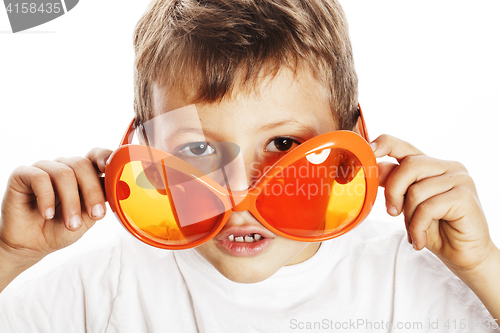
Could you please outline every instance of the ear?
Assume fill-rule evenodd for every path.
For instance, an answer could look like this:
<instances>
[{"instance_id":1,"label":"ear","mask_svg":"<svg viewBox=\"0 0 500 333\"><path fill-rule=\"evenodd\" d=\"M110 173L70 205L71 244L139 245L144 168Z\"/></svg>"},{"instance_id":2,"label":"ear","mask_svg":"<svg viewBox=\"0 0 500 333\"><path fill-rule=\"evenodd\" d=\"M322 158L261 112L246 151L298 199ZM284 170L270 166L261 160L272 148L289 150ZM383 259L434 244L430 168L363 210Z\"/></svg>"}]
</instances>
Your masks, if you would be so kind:
<instances>
[{"instance_id":1,"label":"ear","mask_svg":"<svg viewBox=\"0 0 500 333\"><path fill-rule=\"evenodd\" d=\"M147 125L143 124L140 124L137 128L136 133L137 131L137 137L140 145L144 145L150 147L152 146L153 142L150 141L152 141L148 136L148 134L145 127Z\"/></svg>"},{"instance_id":2,"label":"ear","mask_svg":"<svg viewBox=\"0 0 500 333\"><path fill-rule=\"evenodd\" d=\"M339 169L338 174L336 179L337 183L342 184L346 184L352 181L359 171L361 167L360 162L354 154L344 149L340 157L339 164ZM360 105L358 103L358 119L354 131L360 135L368 142L370 142L364 118Z\"/></svg>"}]
</instances>

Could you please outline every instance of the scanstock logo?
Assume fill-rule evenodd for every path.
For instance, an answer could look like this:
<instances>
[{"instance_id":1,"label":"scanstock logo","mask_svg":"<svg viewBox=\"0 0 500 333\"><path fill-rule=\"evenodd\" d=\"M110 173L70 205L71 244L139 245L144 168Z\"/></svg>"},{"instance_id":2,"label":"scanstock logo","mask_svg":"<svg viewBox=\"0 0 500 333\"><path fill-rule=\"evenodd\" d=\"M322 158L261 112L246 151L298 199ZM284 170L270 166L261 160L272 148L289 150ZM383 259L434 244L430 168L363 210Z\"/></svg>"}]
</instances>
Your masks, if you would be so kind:
<instances>
[{"instance_id":1,"label":"scanstock logo","mask_svg":"<svg viewBox=\"0 0 500 333\"><path fill-rule=\"evenodd\" d=\"M55 19L65 14L75 7L80 0L54 0L50 1L46 0L4 0L5 6L13 33L29 29Z\"/></svg>"}]
</instances>

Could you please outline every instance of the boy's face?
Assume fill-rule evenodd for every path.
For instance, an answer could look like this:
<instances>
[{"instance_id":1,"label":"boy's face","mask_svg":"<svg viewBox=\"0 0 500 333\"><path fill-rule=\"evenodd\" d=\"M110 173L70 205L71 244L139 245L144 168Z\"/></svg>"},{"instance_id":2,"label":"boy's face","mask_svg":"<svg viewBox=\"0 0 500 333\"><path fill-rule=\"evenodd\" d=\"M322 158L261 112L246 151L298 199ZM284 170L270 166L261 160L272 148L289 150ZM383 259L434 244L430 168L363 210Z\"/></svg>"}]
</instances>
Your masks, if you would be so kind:
<instances>
[{"instance_id":1,"label":"boy's face","mask_svg":"<svg viewBox=\"0 0 500 333\"><path fill-rule=\"evenodd\" d=\"M273 79L263 79L255 93L234 92L232 96L219 103L207 104L196 104L206 142L231 142L237 144L243 157L246 173L238 179L239 191L248 188L262 172L265 167L270 165L299 144L320 134L336 130L337 126L331 111L326 88L305 72L299 73L295 80L291 71L283 70ZM216 237L197 247L196 251L214 266L223 275L234 282L249 283L262 281L277 272L282 266L296 264L306 260L313 256L321 243L308 243L290 240L272 233L263 226L247 211L232 212L226 225ZM153 103L156 115L191 104L188 97L180 92L155 86L153 92ZM254 243L237 242L235 237L249 235L259 234L262 238ZM233 234L233 240L228 236Z\"/></svg>"}]
</instances>

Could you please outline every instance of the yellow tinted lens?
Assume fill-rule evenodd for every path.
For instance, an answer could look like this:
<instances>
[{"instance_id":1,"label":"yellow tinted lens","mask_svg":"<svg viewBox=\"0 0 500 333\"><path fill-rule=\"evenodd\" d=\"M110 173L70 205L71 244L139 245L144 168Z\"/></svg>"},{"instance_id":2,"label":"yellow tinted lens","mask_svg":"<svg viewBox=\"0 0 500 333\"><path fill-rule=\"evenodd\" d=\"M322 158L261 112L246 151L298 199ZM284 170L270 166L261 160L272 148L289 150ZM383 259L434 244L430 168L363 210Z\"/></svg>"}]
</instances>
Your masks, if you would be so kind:
<instances>
[{"instance_id":1,"label":"yellow tinted lens","mask_svg":"<svg viewBox=\"0 0 500 333\"><path fill-rule=\"evenodd\" d=\"M186 175L165 166L160 163L152 163L145 161L133 161L126 164L122 170L116 190L116 194L120 207L131 227L143 236L161 243L171 245L184 245L198 240L210 234L219 222L224 211L224 207L219 198L197 179L190 178ZM165 186L164 178L172 180L172 185Z\"/></svg>"},{"instance_id":2,"label":"yellow tinted lens","mask_svg":"<svg viewBox=\"0 0 500 333\"><path fill-rule=\"evenodd\" d=\"M332 232L342 228L351 222L357 217L363 206L366 193L366 183L364 169L360 169L356 176L349 182L345 184L340 184L336 181L333 182L332 190L325 218L325 231Z\"/></svg>"}]
</instances>

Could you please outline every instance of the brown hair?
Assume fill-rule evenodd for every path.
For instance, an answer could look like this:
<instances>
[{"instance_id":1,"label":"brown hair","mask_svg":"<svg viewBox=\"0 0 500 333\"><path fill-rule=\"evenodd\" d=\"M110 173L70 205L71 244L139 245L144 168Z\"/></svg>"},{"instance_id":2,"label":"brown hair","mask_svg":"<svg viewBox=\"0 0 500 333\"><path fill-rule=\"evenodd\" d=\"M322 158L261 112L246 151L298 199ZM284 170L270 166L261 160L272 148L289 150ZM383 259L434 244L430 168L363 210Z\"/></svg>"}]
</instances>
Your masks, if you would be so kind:
<instances>
[{"instance_id":1,"label":"brown hair","mask_svg":"<svg viewBox=\"0 0 500 333\"><path fill-rule=\"evenodd\" d=\"M276 75L281 67L288 67L296 74L299 69L308 69L313 76L328 88L332 111L341 129L353 129L357 120L357 76L355 72L347 25L341 6L334 0L153 0L137 25L134 33L135 65L135 96L134 105L137 122L141 123L153 117L152 94L153 83L169 87L174 87L193 92L193 102L217 102L230 95L235 86L239 89L253 87L263 77Z\"/></svg>"}]
</instances>

